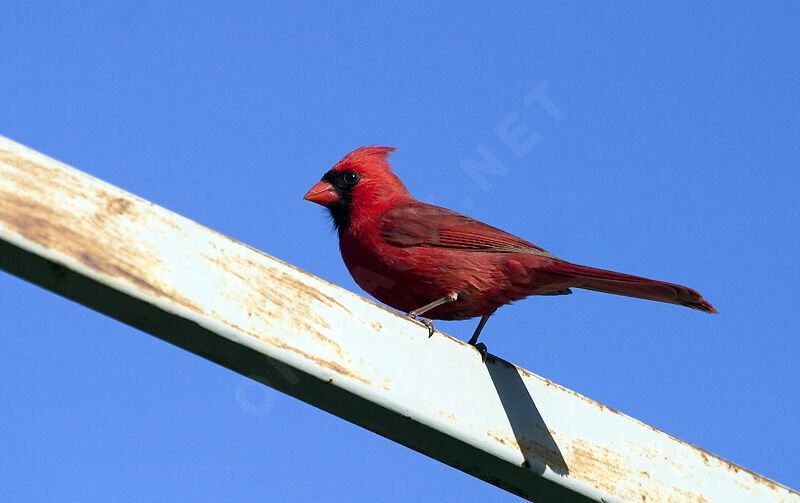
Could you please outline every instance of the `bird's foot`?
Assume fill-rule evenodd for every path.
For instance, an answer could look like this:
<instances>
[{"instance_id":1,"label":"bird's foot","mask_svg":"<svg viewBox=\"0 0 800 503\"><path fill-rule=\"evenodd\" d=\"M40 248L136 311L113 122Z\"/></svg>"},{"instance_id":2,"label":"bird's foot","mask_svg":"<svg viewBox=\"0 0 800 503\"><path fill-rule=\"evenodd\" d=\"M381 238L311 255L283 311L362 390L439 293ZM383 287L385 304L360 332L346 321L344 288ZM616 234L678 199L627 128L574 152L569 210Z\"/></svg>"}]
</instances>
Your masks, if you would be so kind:
<instances>
[{"instance_id":1,"label":"bird's foot","mask_svg":"<svg viewBox=\"0 0 800 503\"><path fill-rule=\"evenodd\" d=\"M428 328L429 334L429 338L433 336L435 330L433 321L431 319L427 318L421 318L423 317L416 319Z\"/></svg>"},{"instance_id":2,"label":"bird's foot","mask_svg":"<svg viewBox=\"0 0 800 503\"><path fill-rule=\"evenodd\" d=\"M420 317L412 311L405 316L411 319L417 321L423 324L428 329L429 335L428 333L429 339L433 335L435 330L433 321L428 318Z\"/></svg>"},{"instance_id":3,"label":"bird's foot","mask_svg":"<svg viewBox=\"0 0 800 503\"><path fill-rule=\"evenodd\" d=\"M477 342L479 343L470 344L478 351L481 356L481 359L483 363L485 363L487 358L488 351L486 345L481 342Z\"/></svg>"}]
</instances>

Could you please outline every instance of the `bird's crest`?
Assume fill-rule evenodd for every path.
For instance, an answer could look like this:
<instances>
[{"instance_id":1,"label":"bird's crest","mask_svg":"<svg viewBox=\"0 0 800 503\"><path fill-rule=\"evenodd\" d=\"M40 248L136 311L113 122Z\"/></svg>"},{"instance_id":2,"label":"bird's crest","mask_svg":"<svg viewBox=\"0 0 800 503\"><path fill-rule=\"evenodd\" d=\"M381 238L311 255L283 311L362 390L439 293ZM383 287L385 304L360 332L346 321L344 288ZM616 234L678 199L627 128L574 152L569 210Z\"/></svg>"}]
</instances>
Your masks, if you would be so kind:
<instances>
[{"instance_id":1,"label":"bird's crest","mask_svg":"<svg viewBox=\"0 0 800 503\"><path fill-rule=\"evenodd\" d=\"M391 172L391 168L388 162L388 157L390 153L395 151L396 149L392 147L378 146L365 146L357 149L344 156L334 168L338 170L350 168L371 169L379 168L387 172Z\"/></svg>"}]
</instances>

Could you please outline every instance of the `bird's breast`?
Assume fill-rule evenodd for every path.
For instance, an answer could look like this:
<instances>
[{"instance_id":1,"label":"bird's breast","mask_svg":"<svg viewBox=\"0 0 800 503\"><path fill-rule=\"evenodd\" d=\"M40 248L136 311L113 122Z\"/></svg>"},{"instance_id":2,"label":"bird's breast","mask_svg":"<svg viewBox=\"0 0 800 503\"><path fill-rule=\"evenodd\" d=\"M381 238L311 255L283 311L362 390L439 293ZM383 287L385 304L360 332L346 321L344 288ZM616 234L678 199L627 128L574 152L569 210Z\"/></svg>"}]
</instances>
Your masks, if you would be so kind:
<instances>
[{"instance_id":1,"label":"bird's breast","mask_svg":"<svg viewBox=\"0 0 800 503\"><path fill-rule=\"evenodd\" d=\"M459 300L440 306L426 315L438 319L466 319L490 313L500 306L513 300L504 291L508 285L508 279L498 263L501 254L468 252L434 247L398 247L389 245L382 241L373 241L344 233L340 240L341 253L349 272L360 287L380 301L396 309L406 312L411 311L453 292L461 294Z\"/></svg>"}]
</instances>

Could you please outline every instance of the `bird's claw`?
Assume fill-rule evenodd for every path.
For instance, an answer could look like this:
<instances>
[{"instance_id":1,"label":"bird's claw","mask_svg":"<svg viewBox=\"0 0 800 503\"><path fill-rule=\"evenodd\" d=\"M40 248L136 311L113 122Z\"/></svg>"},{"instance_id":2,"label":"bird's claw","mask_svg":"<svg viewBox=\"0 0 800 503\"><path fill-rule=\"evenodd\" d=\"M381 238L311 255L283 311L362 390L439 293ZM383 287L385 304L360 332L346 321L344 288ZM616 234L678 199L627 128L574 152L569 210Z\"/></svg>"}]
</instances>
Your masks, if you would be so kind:
<instances>
[{"instance_id":1,"label":"bird's claw","mask_svg":"<svg viewBox=\"0 0 800 503\"><path fill-rule=\"evenodd\" d=\"M431 319L427 318L417 318L417 320L427 327L429 332L429 338L433 336L435 330L433 321Z\"/></svg>"},{"instance_id":2,"label":"bird's claw","mask_svg":"<svg viewBox=\"0 0 800 503\"><path fill-rule=\"evenodd\" d=\"M411 319L417 321L424 325L428 330L429 334L429 338L432 337L435 331L434 324L432 320L428 318L420 317L412 311L405 316Z\"/></svg>"},{"instance_id":3,"label":"bird's claw","mask_svg":"<svg viewBox=\"0 0 800 503\"><path fill-rule=\"evenodd\" d=\"M486 346L483 342L479 342L472 345L478 351L481 356L481 359L483 363L485 363L487 358L488 351Z\"/></svg>"}]
</instances>

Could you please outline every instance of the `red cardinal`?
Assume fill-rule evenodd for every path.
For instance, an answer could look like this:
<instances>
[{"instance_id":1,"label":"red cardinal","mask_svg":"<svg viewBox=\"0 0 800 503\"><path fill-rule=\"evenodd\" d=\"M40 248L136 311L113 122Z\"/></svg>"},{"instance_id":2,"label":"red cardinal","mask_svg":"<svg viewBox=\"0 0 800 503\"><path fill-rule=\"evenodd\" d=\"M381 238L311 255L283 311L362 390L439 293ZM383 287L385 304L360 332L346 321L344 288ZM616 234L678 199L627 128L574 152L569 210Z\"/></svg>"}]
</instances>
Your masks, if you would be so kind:
<instances>
[{"instance_id":1,"label":"red cardinal","mask_svg":"<svg viewBox=\"0 0 800 503\"><path fill-rule=\"evenodd\" d=\"M573 287L676 304L711 313L718 312L696 291L683 286L570 263L551 254L536 245L454 211L417 201L390 168L386 158L394 148L373 146L360 148L348 154L323 176L304 198L328 208L338 233L341 253L348 270L358 285L376 298L416 319L425 313L428 318L419 318L433 334L432 319L461 320L480 316L481 320L469 343L477 348L485 361L487 348L476 340L488 319L499 307L531 295L568 295Z\"/></svg>"}]
</instances>

